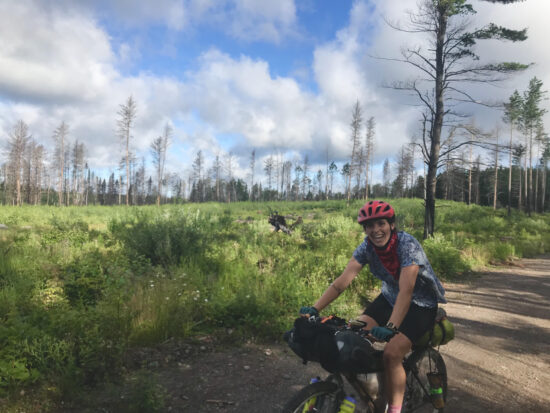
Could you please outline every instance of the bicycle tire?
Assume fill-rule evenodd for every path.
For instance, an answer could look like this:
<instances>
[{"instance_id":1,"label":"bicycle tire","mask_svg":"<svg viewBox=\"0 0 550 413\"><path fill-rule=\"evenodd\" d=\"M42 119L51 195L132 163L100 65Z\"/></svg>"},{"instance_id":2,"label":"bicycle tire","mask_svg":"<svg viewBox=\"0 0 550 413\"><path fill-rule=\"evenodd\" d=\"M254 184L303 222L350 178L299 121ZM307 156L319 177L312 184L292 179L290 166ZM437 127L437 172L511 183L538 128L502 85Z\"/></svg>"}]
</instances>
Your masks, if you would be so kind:
<instances>
[{"instance_id":1,"label":"bicycle tire","mask_svg":"<svg viewBox=\"0 0 550 413\"><path fill-rule=\"evenodd\" d=\"M320 381L321 382L312 383L306 386L299 391L287 402L283 408L282 413L303 413L305 404L313 398L316 397L314 412L333 413L337 413L344 396L344 395L341 389L337 384L332 382Z\"/></svg>"},{"instance_id":2,"label":"bicycle tire","mask_svg":"<svg viewBox=\"0 0 550 413\"><path fill-rule=\"evenodd\" d=\"M407 380L403 413L409 413L413 412L422 413L431 413L435 412L440 413L444 413L444 408L437 409L433 406L429 397L422 388L429 389L429 384L427 376L427 372L436 372L440 374L442 383L441 385L444 402L447 400L447 373L444 361L440 353L433 348L428 347L418 357L411 368L407 373Z\"/></svg>"}]
</instances>

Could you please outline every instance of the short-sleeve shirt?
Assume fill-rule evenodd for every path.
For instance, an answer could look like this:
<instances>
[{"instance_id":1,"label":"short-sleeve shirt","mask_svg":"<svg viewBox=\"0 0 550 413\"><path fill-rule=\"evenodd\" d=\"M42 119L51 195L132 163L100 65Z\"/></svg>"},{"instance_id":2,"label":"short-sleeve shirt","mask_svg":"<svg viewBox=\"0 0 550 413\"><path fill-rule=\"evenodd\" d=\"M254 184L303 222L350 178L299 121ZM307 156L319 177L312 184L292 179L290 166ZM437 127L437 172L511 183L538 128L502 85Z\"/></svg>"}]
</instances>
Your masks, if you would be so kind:
<instances>
[{"instance_id":1,"label":"short-sleeve shirt","mask_svg":"<svg viewBox=\"0 0 550 413\"><path fill-rule=\"evenodd\" d=\"M413 265L419 265L419 270L411 301L418 306L432 308L437 306L437 303L446 303L444 288L434 272L420 243L411 235L401 230L398 234L398 240L397 253L401 268ZM364 241L357 247L352 256L363 266L368 264L373 275L382 281L382 294L393 307L394 307L399 290L399 281L394 278L385 268L374 250L374 246L370 244L366 236Z\"/></svg>"}]
</instances>

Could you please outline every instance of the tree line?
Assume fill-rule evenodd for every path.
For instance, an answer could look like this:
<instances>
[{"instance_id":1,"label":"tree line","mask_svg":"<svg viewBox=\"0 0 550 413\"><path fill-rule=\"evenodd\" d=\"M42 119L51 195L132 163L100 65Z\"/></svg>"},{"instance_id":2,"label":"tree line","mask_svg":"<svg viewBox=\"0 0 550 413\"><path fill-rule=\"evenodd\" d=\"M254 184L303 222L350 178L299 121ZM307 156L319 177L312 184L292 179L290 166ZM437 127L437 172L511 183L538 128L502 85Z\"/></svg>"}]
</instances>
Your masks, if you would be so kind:
<instances>
[{"instance_id":1,"label":"tree line","mask_svg":"<svg viewBox=\"0 0 550 413\"><path fill-rule=\"evenodd\" d=\"M208 161L201 150L197 151L189 172L185 178L177 173L165 171L166 155L173 136L173 129L168 123L150 145L150 156L154 171L149 174L144 157L138 160L132 153L130 138L137 110L136 101L130 96L118 112L118 134L125 149L117 174L113 172L106 178L97 175L88 165L85 145L78 141L70 142L70 126L62 121L52 134L55 145L50 153L32 137L25 122L21 120L14 125L9 135L5 162L2 166L1 197L3 204L16 205L138 205L187 202L287 201L335 199L367 199L371 197L413 197L426 198L426 166L423 173L418 172L418 163L425 160L416 138L400 148L394 159L385 159L382 168L382 182L372 184L375 149L375 117L365 118L360 102L356 102L350 115L350 133L351 151L348 161L340 165L330 159L327 150L325 167L313 170L307 154L291 160L276 150L265 158L262 165L257 165L256 150L251 149L248 175L244 178L234 177L236 158L231 152ZM518 208L527 211L546 211L548 204L548 160L550 156L550 142L541 122L545 111L541 106L544 94L542 82L534 77L524 93L515 91L503 107L503 119L507 129L484 132L472 124L459 124L452 128L442 143L442 156L437 177L436 198L496 207ZM259 167L263 168L263 179L258 179L255 173ZM507 166L501 163L503 158L508 160ZM536 154L534 163L530 154Z\"/></svg>"}]
</instances>

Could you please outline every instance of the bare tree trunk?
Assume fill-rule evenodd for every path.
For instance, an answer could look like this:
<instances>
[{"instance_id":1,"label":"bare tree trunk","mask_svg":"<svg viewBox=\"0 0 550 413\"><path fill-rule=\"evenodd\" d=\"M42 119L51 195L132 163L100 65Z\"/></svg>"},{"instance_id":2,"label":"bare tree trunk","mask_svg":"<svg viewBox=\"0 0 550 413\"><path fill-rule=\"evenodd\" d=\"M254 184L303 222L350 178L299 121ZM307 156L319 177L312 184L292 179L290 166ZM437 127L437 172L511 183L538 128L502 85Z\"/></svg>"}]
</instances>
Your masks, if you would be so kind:
<instances>
[{"instance_id":1,"label":"bare tree trunk","mask_svg":"<svg viewBox=\"0 0 550 413\"><path fill-rule=\"evenodd\" d=\"M325 199L328 200L329 198L328 192L329 184L329 145L327 142L326 153L326 169L325 192Z\"/></svg>"},{"instance_id":2,"label":"bare tree trunk","mask_svg":"<svg viewBox=\"0 0 550 413\"><path fill-rule=\"evenodd\" d=\"M518 168L519 172L519 176L518 187L519 188L518 195L518 210L521 209L522 204L523 200L522 195L523 190L522 185L522 172L521 163Z\"/></svg>"},{"instance_id":3,"label":"bare tree trunk","mask_svg":"<svg viewBox=\"0 0 550 413\"><path fill-rule=\"evenodd\" d=\"M542 175L541 196L541 213L545 213L545 202L546 190L547 170L547 164L546 159L543 158L543 162L542 164L543 168Z\"/></svg>"},{"instance_id":4,"label":"bare tree trunk","mask_svg":"<svg viewBox=\"0 0 550 413\"><path fill-rule=\"evenodd\" d=\"M497 206L498 188L498 165L499 143L499 134L497 130L496 137L495 158L495 166L494 179L493 198L494 196L493 203L493 208L495 211Z\"/></svg>"},{"instance_id":5,"label":"bare tree trunk","mask_svg":"<svg viewBox=\"0 0 550 413\"><path fill-rule=\"evenodd\" d=\"M129 196L130 174L130 161L129 157L130 153L129 146L131 136L131 132L136 114L136 103L131 95L127 100L125 104L120 105L118 125L119 126L118 133L125 146L126 181L126 205L129 206ZM122 193L122 184L118 191Z\"/></svg>"},{"instance_id":6,"label":"bare tree trunk","mask_svg":"<svg viewBox=\"0 0 550 413\"><path fill-rule=\"evenodd\" d=\"M471 206L472 190L472 145L469 145L469 162L468 181L468 200L467 204Z\"/></svg>"},{"instance_id":7,"label":"bare tree trunk","mask_svg":"<svg viewBox=\"0 0 550 413\"><path fill-rule=\"evenodd\" d=\"M511 214L512 192L512 158L513 136L513 122L511 122L510 125L510 133L509 156L509 163L508 186L508 198L507 213L509 217Z\"/></svg>"},{"instance_id":8,"label":"bare tree trunk","mask_svg":"<svg viewBox=\"0 0 550 413\"><path fill-rule=\"evenodd\" d=\"M539 169L540 169L537 165L535 176L535 183L534 202L534 212L538 212L539 211L538 204L538 198L539 178Z\"/></svg>"},{"instance_id":9,"label":"bare tree trunk","mask_svg":"<svg viewBox=\"0 0 550 413\"><path fill-rule=\"evenodd\" d=\"M533 179L532 156L532 145L533 141L532 136L532 132L530 132L529 141L529 180L528 178L529 183L529 187L527 199L527 211L529 216L531 216L531 213L533 209Z\"/></svg>"},{"instance_id":10,"label":"bare tree trunk","mask_svg":"<svg viewBox=\"0 0 550 413\"><path fill-rule=\"evenodd\" d=\"M435 62L436 67L435 92L435 110L432 127L430 133L430 149L428 166L427 185L427 192L425 210L424 239L433 235L435 226L435 213L436 183L440 149L440 143L444 114L444 81L445 69L443 52L448 19L446 14L440 13L438 16L438 27L436 39Z\"/></svg>"},{"instance_id":11,"label":"bare tree trunk","mask_svg":"<svg viewBox=\"0 0 550 413\"><path fill-rule=\"evenodd\" d=\"M525 212L530 213L529 206L529 197L528 188L529 188L527 180L529 175L529 165L527 159L527 152L525 155L525 159L523 163L525 172L523 178L523 203L525 211ZM526 137L526 146L529 146L529 141Z\"/></svg>"}]
</instances>

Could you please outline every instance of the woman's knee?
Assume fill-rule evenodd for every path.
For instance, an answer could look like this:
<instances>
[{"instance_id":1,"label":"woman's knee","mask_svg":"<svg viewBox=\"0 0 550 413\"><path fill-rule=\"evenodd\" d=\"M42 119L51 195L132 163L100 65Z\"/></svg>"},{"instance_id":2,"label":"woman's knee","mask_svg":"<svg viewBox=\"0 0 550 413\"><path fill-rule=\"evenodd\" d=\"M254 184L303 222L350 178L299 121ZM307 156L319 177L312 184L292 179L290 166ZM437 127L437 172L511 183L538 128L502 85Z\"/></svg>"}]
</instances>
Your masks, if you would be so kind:
<instances>
[{"instance_id":1,"label":"woman's knee","mask_svg":"<svg viewBox=\"0 0 550 413\"><path fill-rule=\"evenodd\" d=\"M405 356L410 350L412 345L410 341L405 337L400 335L396 335L391 341L385 345L383 357L385 363L401 363Z\"/></svg>"},{"instance_id":2,"label":"woman's knee","mask_svg":"<svg viewBox=\"0 0 550 413\"><path fill-rule=\"evenodd\" d=\"M389 344L388 343L384 349L383 358L385 364L394 364L401 363L405 355L394 346L389 346Z\"/></svg>"}]
</instances>

